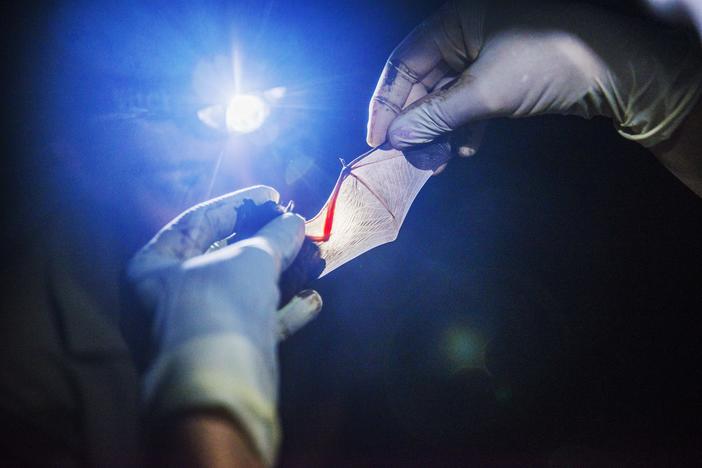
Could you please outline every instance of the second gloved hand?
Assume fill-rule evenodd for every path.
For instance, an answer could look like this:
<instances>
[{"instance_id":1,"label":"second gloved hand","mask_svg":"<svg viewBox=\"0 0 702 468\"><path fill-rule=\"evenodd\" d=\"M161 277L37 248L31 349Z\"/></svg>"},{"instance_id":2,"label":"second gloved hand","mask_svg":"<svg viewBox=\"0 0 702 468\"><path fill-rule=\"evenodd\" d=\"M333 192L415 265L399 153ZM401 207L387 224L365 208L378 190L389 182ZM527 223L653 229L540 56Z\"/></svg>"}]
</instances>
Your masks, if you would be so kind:
<instances>
[{"instance_id":1,"label":"second gloved hand","mask_svg":"<svg viewBox=\"0 0 702 468\"><path fill-rule=\"evenodd\" d=\"M290 333L316 314L321 307L321 298L312 290L295 298L280 312L276 311L280 295L277 284L281 272L294 260L304 239L304 220L296 214L287 213L275 218L252 237L206 254L213 243L230 235L236 227L237 209L248 199L258 206L268 201L278 202L279 194L269 187L259 186L232 193L190 209L161 230L132 260L128 269L128 277L144 309L153 313L150 338L155 354L144 376L143 391L146 416L152 420L161 420L184 411L223 410L243 428L257 452L268 465L273 463L279 441L279 427L277 415L278 371L276 352L278 337Z\"/></svg>"},{"instance_id":2,"label":"second gloved hand","mask_svg":"<svg viewBox=\"0 0 702 468\"><path fill-rule=\"evenodd\" d=\"M398 150L424 143L469 123L499 116L520 117L549 113L612 117L621 135L649 147L669 138L696 102L701 92L702 60L698 46L687 38L657 25L618 15L587 5L549 3L464 0L449 3L411 33L392 53L381 76L370 104L367 139L370 146L377 146L387 141ZM452 86L441 90L437 84L451 76L458 78Z\"/></svg>"}]
</instances>

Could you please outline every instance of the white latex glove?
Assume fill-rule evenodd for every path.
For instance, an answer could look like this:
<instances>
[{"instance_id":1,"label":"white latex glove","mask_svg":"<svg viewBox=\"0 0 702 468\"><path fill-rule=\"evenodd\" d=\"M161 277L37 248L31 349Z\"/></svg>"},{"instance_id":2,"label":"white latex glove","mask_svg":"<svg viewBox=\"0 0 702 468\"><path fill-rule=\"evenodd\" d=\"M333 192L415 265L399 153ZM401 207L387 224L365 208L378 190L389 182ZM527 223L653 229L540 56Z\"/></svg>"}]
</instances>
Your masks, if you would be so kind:
<instances>
[{"instance_id":1,"label":"white latex glove","mask_svg":"<svg viewBox=\"0 0 702 468\"><path fill-rule=\"evenodd\" d=\"M648 4L654 9L654 11L664 17L671 17L682 16L688 18L692 23L702 39L702 0L647 0Z\"/></svg>"},{"instance_id":2,"label":"white latex glove","mask_svg":"<svg viewBox=\"0 0 702 468\"><path fill-rule=\"evenodd\" d=\"M532 2L505 2L498 0L451 1L412 32L392 53L383 71L370 104L367 140L369 145L378 146L387 140L397 150L426 142L469 123L498 116L519 117L550 113L579 115L587 118L599 115L612 117L621 135L649 147L668 139L697 101L702 89L702 59L699 46L681 35L644 21L620 16L591 6L556 3L537 5ZM457 81L446 89L436 89L439 81L457 73ZM458 152L469 156L474 151L465 148Z\"/></svg>"},{"instance_id":3,"label":"white latex glove","mask_svg":"<svg viewBox=\"0 0 702 468\"><path fill-rule=\"evenodd\" d=\"M274 462L280 436L277 414L278 372L276 349L278 337L293 331L318 313L321 308L321 298L313 290L295 298L280 312L281 320L277 319L276 311L280 293L277 284L280 274L294 259L304 239L304 221L300 216L289 213L276 218L260 230L255 236L210 253L204 254L213 243L230 235L235 227L238 207L248 198L258 205L268 201L278 202L279 194L271 187L257 186L229 194L191 208L162 229L130 262L127 275L144 306L154 311L152 338L157 346L156 357L144 376L143 394L148 416L158 418L184 410L216 408L227 411L247 433L264 461L269 465Z\"/></svg>"}]
</instances>

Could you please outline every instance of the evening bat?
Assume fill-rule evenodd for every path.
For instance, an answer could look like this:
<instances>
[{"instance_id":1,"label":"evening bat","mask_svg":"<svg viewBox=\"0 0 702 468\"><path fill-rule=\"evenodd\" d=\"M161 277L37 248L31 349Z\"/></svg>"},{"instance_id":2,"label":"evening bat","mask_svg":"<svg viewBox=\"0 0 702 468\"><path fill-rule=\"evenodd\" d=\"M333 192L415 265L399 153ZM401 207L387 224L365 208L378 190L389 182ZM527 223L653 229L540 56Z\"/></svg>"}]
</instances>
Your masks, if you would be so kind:
<instances>
[{"instance_id":1,"label":"evening bat","mask_svg":"<svg viewBox=\"0 0 702 468\"><path fill-rule=\"evenodd\" d=\"M395 240L410 207L418 193L435 170L450 159L452 153L447 139L440 140L416 147L403 153L394 149L373 148L347 164L342 161L342 170L329 198L319 213L306 223L306 236L319 246L321 256L326 263L321 277L372 248Z\"/></svg>"},{"instance_id":2,"label":"evening bat","mask_svg":"<svg viewBox=\"0 0 702 468\"><path fill-rule=\"evenodd\" d=\"M318 214L306 223L306 238L299 253L291 266L281 274L280 285L282 306L314 279L321 277L372 248L395 240L413 201L433 172L451 157L450 145L444 139L403 152L393 149L373 148L347 164L342 161L342 170L328 199ZM258 206L248 200L238 210L236 234L230 241L236 241L252 235L268 222L288 209L271 202Z\"/></svg>"}]
</instances>

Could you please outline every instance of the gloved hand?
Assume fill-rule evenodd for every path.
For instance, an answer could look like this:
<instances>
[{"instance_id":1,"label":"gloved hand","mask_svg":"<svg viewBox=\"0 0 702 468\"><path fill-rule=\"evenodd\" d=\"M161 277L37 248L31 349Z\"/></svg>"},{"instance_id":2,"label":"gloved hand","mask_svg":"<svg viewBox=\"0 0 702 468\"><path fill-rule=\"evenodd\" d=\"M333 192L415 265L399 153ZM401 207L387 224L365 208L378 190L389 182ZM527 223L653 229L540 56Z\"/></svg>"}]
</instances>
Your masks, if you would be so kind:
<instances>
[{"instance_id":1,"label":"gloved hand","mask_svg":"<svg viewBox=\"0 0 702 468\"><path fill-rule=\"evenodd\" d=\"M698 0L647 0L652 9L661 16L666 17L672 17L681 16L689 19L695 27L699 35L702 37L702 1Z\"/></svg>"},{"instance_id":2,"label":"gloved hand","mask_svg":"<svg viewBox=\"0 0 702 468\"><path fill-rule=\"evenodd\" d=\"M237 208L248 198L258 205L271 200L277 203L280 197L273 188L257 186L229 194L191 208L162 229L131 261L127 271L128 277L144 307L154 311L152 334L158 352L144 376L143 393L147 414L157 419L185 410L210 409L225 410L245 430L265 463L272 465L279 442L279 425L276 411L278 379L276 348L278 338L301 326L321 309L321 297L312 290L295 298L281 311L279 321L276 311L280 293L277 284L280 273L293 261L304 239L304 221L300 216L288 213L274 219L252 237L210 253L204 254L213 243L230 235L236 226Z\"/></svg>"},{"instance_id":3,"label":"gloved hand","mask_svg":"<svg viewBox=\"0 0 702 468\"><path fill-rule=\"evenodd\" d=\"M386 142L399 149L426 142L469 123L500 116L521 117L547 113L574 114L589 118L600 115L612 117L620 134L649 147L669 138L696 102L702 90L702 59L699 46L679 34L641 20L618 16L591 6L553 3L535 6L533 2L505 2L498 0L467 0L450 2L412 32L392 53L383 71L370 104L367 141L372 147ZM480 141L469 141L459 154L471 155ZM441 81L458 75L452 86L439 90Z\"/></svg>"}]
</instances>

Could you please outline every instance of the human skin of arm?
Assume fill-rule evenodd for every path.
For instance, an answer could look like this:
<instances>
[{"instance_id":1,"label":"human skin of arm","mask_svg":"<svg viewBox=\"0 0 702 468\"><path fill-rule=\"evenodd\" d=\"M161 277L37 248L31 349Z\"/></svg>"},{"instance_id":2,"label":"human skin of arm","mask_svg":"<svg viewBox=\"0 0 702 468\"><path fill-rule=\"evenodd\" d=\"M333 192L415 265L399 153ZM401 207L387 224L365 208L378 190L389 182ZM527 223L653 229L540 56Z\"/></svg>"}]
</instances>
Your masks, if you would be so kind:
<instances>
[{"instance_id":1,"label":"human skin of arm","mask_svg":"<svg viewBox=\"0 0 702 468\"><path fill-rule=\"evenodd\" d=\"M172 467L184 466L213 468L224 467L261 468L265 466L261 458L252 447L252 443L242 428L224 412L215 410L207 411L202 410L190 412L175 416L158 431L158 438L152 441L152 459L157 466Z\"/></svg>"},{"instance_id":2,"label":"human skin of arm","mask_svg":"<svg viewBox=\"0 0 702 468\"><path fill-rule=\"evenodd\" d=\"M700 100L671 138L654 146L651 150L658 160L682 182L696 194L702 198L702 100Z\"/></svg>"}]
</instances>

